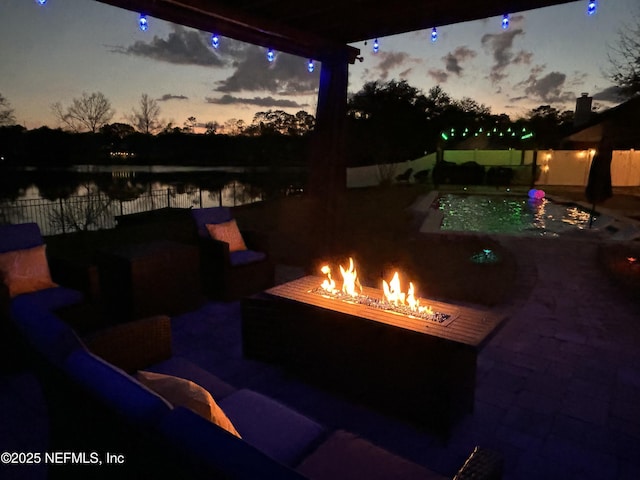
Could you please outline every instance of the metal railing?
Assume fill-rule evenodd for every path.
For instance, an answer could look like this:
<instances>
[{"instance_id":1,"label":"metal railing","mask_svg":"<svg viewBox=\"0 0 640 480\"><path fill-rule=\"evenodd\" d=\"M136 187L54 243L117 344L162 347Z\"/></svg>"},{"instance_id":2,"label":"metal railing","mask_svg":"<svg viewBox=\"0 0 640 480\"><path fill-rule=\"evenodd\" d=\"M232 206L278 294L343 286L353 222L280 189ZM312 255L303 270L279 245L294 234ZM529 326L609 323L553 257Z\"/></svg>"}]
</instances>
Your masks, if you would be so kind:
<instances>
[{"instance_id":1,"label":"metal railing","mask_svg":"<svg viewBox=\"0 0 640 480\"><path fill-rule=\"evenodd\" d=\"M165 208L199 208L215 206L234 206L261 200L261 198L249 196L238 184L234 183L217 192L198 189L183 192L179 192L174 188L152 190L132 199L115 199L102 192L71 196L54 200L38 199L22 199L0 202L0 224L12 224L34 222L38 224L43 235L51 235L86 230L110 229L116 227L116 217L124 215Z\"/></svg>"}]
</instances>

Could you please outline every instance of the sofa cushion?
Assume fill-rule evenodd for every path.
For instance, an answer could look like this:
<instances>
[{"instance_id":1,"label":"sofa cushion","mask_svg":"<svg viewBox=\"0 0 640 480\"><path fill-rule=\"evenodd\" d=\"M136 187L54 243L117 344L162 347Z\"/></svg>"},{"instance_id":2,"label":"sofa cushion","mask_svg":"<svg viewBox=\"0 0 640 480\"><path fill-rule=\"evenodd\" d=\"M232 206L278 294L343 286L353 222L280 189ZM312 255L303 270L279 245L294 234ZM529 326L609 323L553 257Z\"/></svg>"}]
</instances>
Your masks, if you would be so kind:
<instances>
[{"instance_id":1,"label":"sofa cushion","mask_svg":"<svg viewBox=\"0 0 640 480\"><path fill-rule=\"evenodd\" d=\"M25 293L29 293L58 286L52 281L45 252L45 245L40 245L35 247L7 252L0 253L0 275L4 284L8 287L10 298Z\"/></svg>"},{"instance_id":2,"label":"sofa cushion","mask_svg":"<svg viewBox=\"0 0 640 480\"><path fill-rule=\"evenodd\" d=\"M41 308L39 304L32 302L29 297L33 294L19 296L11 302L11 318L30 344L34 348L49 361L55 365L61 367L68 356L75 350L84 350L84 345L73 329L48 310Z\"/></svg>"},{"instance_id":3,"label":"sofa cushion","mask_svg":"<svg viewBox=\"0 0 640 480\"><path fill-rule=\"evenodd\" d=\"M230 261L231 265L235 266L248 264L257 262L262 261L266 258L266 254L262 252L258 252L251 250L239 250L241 251L230 252Z\"/></svg>"},{"instance_id":4,"label":"sofa cushion","mask_svg":"<svg viewBox=\"0 0 640 480\"><path fill-rule=\"evenodd\" d=\"M182 464L186 458L192 469L184 472L183 478L231 478L239 480L272 479L287 480L301 480L305 477L276 461L246 442L213 424L205 421L195 413L183 407L177 407L171 413L163 418L158 429Z\"/></svg>"},{"instance_id":5,"label":"sofa cushion","mask_svg":"<svg viewBox=\"0 0 640 480\"><path fill-rule=\"evenodd\" d=\"M310 479L315 480L350 480L356 478L371 480L442 480L447 478L385 450L351 433L344 431L336 431L297 467L298 471Z\"/></svg>"},{"instance_id":6,"label":"sofa cushion","mask_svg":"<svg viewBox=\"0 0 640 480\"><path fill-rule=\"evenodd\" d=\"M292 466L296 464L324 438L325 430L321 425L297 412L272 399L251 390L243 389L219 401L220 406L231 420L244 440L269 456L287 465Z\"/></svg>"},{"instance_id":7,"label":"sofa cushion","mask_svg":"<svg viewBox=\"0 0 640 480\"><path fill-rule=\"evenodd\" d=\"M175 376L187 379L201 386L209 392L219 402L225 397L235 392L237 389L222 380L208 371L203 369L197 365L182 357L175 357L175 356L147 368L145 370Z\"/></svg>"},{"instance_id":8,"label":"sofa cushion","mask_svg":"<svg viewBox=\"0 0 640 480\"><path fill-rule=\"evenodd\" d=\"M0 226L0 253L35 247L44 244L39 227L37 223L22 223L24 224L4 225Z\"/></svg>"},{"instance_id":9,"label":"sofa cushion","mask_svg":"<svg viewBox=\"0 0 640 480\"><path fill-rule=\"evenodd\" d=\"M231 422L222 410L217 404L209 392L199 385L189 380L175 376L145 371L139 371L133 376L139 381L160 395L167 400L174 406L183 406L193 411L209 421L212 422L236 436L240 436Z\"/></svg>"},{"instance_id":10,"label":"sofa cushion","mask_svg":"<svg viewBox=\"0 0 640 480\"><path fill-rule=\"evenodd\" d=\"M83 293L77 290L59 286L60 287L49 288L30 293L20 295L21 298L25 298L30 302L36 305L40 308L44 310L52 311L69 306L81 303L84 299Z\"/></svg>"},{"instance_id":11,"label":"sofa cushion","mask_svg":"<svg viewBox=\"0 0 640 480\"><path fill-rule=\"evenodd\" d=\"M170 403L123 371L115 367L89 352L84 350L76 350L68 358L64 365L64 369L69 376L93 396L115 412L135 425L150 426L156 424L165 415L173 409Z\"/></svg>"},{"instance_id":12,"label":"sofa cushion","mask_svg":"<svg viewBox=\"0 0 640 480\"><path fill-rule=\"evenodd\" d=\"M192 209L191 212L192 217L196 225L198 236L201 238L210 238L210 235L206 227L206 224L217 224L226 222L232 219L231 210L227 207L210 207L208 208Z\"/></svg>"},{"instance_id":13,"label":"sofa cushion","mask_svg":"<svg viewBox=\"0 0 640 480\"><path fill-rule=\"evenodd\" d=\"M206 224L207 230L212 238L219 241L225 242L229 244L229 252L234 252L247 250L247 248L238 227L235 219L230 220L230 221L217 224Z\"/></svg>"}]
</instances>

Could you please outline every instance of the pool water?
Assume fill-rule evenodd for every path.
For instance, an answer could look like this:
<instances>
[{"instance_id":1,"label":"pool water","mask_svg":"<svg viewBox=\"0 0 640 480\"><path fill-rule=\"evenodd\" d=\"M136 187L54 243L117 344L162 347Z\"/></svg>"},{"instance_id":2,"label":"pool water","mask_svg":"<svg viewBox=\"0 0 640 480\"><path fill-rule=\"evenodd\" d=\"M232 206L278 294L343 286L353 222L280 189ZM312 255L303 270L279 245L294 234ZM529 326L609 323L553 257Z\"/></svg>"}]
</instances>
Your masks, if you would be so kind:
<instances>
[{"instance_id":1,"label":"pool water","mask_svg":"<svg viewBox=\"0 0 640 480\"><path fill-rule=\"evenodd\" d=\"M535 200L519 196L491 196L444 194L438 198L439 208L444 215L441 230L454 231L464 231L492 233L534 235L545 236L556 236L565 233L589 228L589 212L575 205L555 203L547 199ZM598 223L596 218L591 228L597 228Z\"/></svg>"}]
</instances>

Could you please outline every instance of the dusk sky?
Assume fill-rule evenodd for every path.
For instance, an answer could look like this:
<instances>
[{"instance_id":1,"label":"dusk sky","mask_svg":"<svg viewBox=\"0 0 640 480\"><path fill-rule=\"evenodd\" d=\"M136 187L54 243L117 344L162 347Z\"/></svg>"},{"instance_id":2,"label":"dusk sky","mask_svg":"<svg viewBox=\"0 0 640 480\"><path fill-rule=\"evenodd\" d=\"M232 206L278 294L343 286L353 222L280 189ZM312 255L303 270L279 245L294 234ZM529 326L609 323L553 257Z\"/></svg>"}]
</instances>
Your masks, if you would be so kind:
<instances>
[{"instance_id":1,"label":"dusk sky","mask_svg":"<svg viewBox=\"0 0 640 480\"><path fill-rule=\"evenodd\" d=\"M266 49L221 37L218 51L210 47L210 34L179 26L150 17L147 32L138 30L138 14L90 0L50 0L42 7L34 0L2 0L0 7L0 91L15 111L16 121L30 129L44 125L59 126L49 107L57 101L65 106L84 93L103 92L116 111L113 122L124 122L144 92L160 102L161 118L180 126L192 115L202 124L212 121L222 124L232 117L250 122L256 112L280 109L293 113L302 110L315 114L320 65L311 74L307 70L307 59L279 53L271 64L266 61ZM429 29L380 39L380 52L372 53L372 39L352 45L361 49L365 61L350 66L349 93L356 93L366 81L405 80L425 93L436 84L455 99L469 97L490 107L493 114L506 113L514 120L537 106L549 104L561 110L574 110L576 97L585 91L594 97L594 104L602 109L619 103L604 72L611 67L606 56L624 24L636 23L640 15L640 0L600 0L596 15L586 16L587 0L525 12L511 12L511 26L503 31L500 17L439 27L439 39L432 44Z\"/></svg>"}]
</instances>

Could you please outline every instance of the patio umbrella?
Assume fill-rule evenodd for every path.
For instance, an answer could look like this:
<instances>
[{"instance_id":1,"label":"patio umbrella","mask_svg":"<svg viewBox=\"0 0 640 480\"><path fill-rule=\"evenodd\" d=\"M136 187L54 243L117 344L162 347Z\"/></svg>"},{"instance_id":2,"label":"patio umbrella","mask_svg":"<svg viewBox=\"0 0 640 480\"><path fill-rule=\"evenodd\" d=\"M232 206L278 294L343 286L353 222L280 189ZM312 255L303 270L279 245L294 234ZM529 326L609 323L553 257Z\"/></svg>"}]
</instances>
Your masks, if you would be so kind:
<instances>
[{"instance_id":1,"label":"patio umbrella","mask_svg":"<svg viewBox=\"0 0 640 480\"><path fill-rule=\"evenodd\" d=\"M589 228L591 228L596 204L603 202L612 196L611 173L612 150L610 146L603 144L598 150L592 161L585 193L588 201L592 204L592 208L590 214Z\"/></svg>"}]
</instances>

